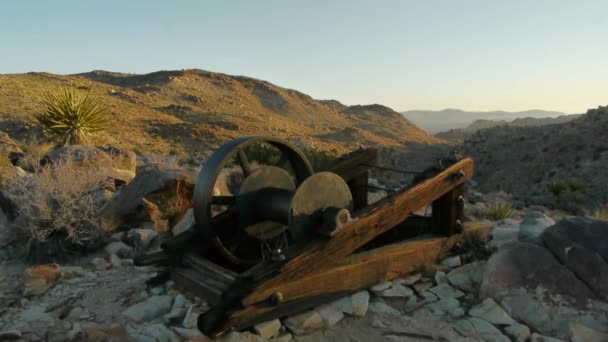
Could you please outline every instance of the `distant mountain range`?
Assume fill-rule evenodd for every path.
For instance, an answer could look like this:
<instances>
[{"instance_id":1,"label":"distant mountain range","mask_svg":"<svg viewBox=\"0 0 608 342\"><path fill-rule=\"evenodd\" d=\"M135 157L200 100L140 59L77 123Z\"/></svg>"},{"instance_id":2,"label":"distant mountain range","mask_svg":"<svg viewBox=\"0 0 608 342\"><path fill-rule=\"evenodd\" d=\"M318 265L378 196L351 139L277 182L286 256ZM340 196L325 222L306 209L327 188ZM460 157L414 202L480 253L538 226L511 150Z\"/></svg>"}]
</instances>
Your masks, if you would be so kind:
<instances>
[{"instance_id":1,"label":"distant mountain range","mask_svg":"<svg viewBox=\"0 0 608 342\"><path fill-rule=\"evenodd\" d=\"M469 112L458 109L445 109L440 111L420 110L414 110L402 112L405 117L419 127L428 131L433 134L452 129L464 128L478 120L502 120L511 121L520 118L537 118L558 117L566 114L562 112L539 110L531 110L516 112L497 111L479 112Z\"/></svg>"},{"instance_id":2,"label":"distant mountain range","mask_svg":"<svg viewBox=\"0 0 608 342\"><path fill-rule=\"evenodd\" d=\"M502 120L491 120L483 119L477 120L464 128L458 128L440 132L435 134L435 136L457 143L461 143L466 139L479 130L502 126L527 127L534 127L565 123L576 119L582 116L582 114L573 114L569 115L562 115L557 117L537 118L528 117L524 118L518 118L512 121Z\"/></svg>"}]
</instances>

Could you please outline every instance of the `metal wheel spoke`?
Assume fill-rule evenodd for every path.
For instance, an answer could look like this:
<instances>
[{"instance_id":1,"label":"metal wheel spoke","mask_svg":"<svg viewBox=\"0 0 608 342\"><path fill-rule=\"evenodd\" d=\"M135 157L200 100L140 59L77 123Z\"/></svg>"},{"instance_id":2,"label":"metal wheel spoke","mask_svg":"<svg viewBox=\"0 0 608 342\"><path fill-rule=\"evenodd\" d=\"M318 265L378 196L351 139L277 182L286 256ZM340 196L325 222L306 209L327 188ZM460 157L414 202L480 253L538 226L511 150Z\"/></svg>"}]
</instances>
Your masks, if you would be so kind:
<instances>
[{"instance_id":1,"label":"metal wheel spoke","mask_svg":"<svg viewBox=\"0 0 608 342\"><path fill-rule=\"evenodd\" d=\"M241 168L245 177L248 176L252 172L250 163L244 151L240 149L237 153L238 160Z\"/></svg>"}]
</instances>

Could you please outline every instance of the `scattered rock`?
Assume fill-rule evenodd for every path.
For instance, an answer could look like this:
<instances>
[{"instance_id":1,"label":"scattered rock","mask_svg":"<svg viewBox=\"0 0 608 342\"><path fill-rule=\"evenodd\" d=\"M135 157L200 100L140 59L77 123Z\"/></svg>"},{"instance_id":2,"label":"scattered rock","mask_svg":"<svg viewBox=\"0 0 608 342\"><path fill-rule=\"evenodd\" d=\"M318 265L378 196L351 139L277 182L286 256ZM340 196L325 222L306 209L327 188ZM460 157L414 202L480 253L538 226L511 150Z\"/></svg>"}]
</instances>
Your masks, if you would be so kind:
<instances>
[{"instance_id":1,"label":"scattered rock","mask_svg":"<svg viewBox=\"0 0 608 342\"><path fill-rule=\"evenodd\" d=\"M182 218L172 229L172 232L173 236L179 235L180 234L192 228L195 222L192 208L191 208L186 211L186 212Z\"/></svg>"},{"instance_id":2,"label":"scattered rock","mask_svg":"<svg viewBox=\"0 0 608 342\"><path fill-rule=\"evenodd\" d=\"M420 294L424 299L425 302L427 303L434 302L438 300L438 297L434 294L428 291L425 291Z\"/></svg>"},{"instance_id":3,"label":"scattered rock","mask_svg":"<svg viewBox=\"0 0 608 342\"><path fill-rule=\"evenodd\" d=\"M307 311L288 318L282 323L294 334L297 335L304 335L312 332L318 329L323 328L323 321L319 313L315 311Z\"/></svg>"},{"instance_id":4,"label":"scattered rock","mask_svg":"<svg viewBox=\"0 0 608 342\"><path fill-rule=\"evenodd\" d=\"M504 329L505 334L513 339L514 341L519 342L523 342L527 340L530 335L530 330L527 326L522 324L516 323L516 324L509 326Z\"/></svg>"},{"instance_id":5,"label":"scattered rock","mask_svg":"<svg viewBox=\"0 0 608 342\"><path fill-rule=\"evenodd\" d=\"M413 285L415 291L419 294L420 294L431 288L434 285L430 282L420 282L422 283L417 283Z\"/></svg>"},{"instance_id":6,"label":"scattered rock","mask_svg":"<svg viewBox=\"0 0 608 342\"><path fill-rule=\"evenodd\" d=\"M93 147L81 145L69 145L52 151L45 155L40 162L41 166L45 166L48 164L54 165L55 164L66 164L68 163L76 167L91 168L105 168L112 167L112 160L109 155L103 151Z\"/></svg>"},{"instance_id":7,"label":"scattered rock","mask_svg":"<svg viewBox=\"0 0 608 342\"><path fill-rule=\"evenodd\" d=\"M97 257L91 260L91 264L95 267L96 270L101 271L109 269L112 265L112 264L102 258Z\"/></svg>"},{"instance_id":8,"label":"scattered rock","mask_svg":"<svg viewBox=\"0 0 608 342\"><path fill-rule=\"evenodd\" d=\"M403 280L403 284L407 286L411 286L413 285L421 278L422 274L420 273L412 273L414 274L410 274L402 278Z\"/></svg>"},{"instance_id":9,"label":"scattered rock","mask_svg":"<svg viewBox=\"0 0 608 342\"><path fill-rule=\"evenodd\" d=\"M111 255L110 256L110 263L114 268L118 268L122 266L122 261L117 255L113 254Z\"/></svg>"},{"instance_id":10,"label":"scattered rock","mask_svg":"<svg viewBox=\"0 0 608 342\"><path fill-rule=\"evenodd\" d=\"M378 298L374 298L370 301L369 306L369 311L373 312L379 315L386 316L400 317L402 313L398 310L385 303L382 299Z\"/></svg>"},{"instance_id":11,"label":"scattered rock","mask_svg":"<svg viewBox=\"0 0 608 342\"><path fill-rule=\"evenodd\" d=\"M278 333L281 327L281 323L278 318L270 321L265 322L254 325L253 331L261 337L264 342L269 339L273 336Z\"/></svg>"},{"instance_id":12,"label":"scattered rock","mask_svg":"<svg viewBox=\"0 0 608 342\"><path fill-rule=\"evenodd\" d=\"M333 305L324 305L316 309L316 310L320 315L323 321L325 327L329 327L332 326L338 322L343 319L344 315L343 311L337 307Z\"/></svg>"},{"instance_id":13,"label":"scattered rock","mask_svg":"<svg viewBox=\"0 0 608 342\"><path fill-rule=\"evenodd\" d=\"M497 221L492 228L491 234L492 236L490 243L491 247L500 248L510 243L517 242L519 237L520 225L518 221L511 219L502 219L504 220Z\"/></svg>"},{"instance_id":14,"label":"scattered rock","mask_svg":"<svg viewBox=\"0 0 608 342\"><path fill-rule=\"evenodd\" d=\"M471 338L489 342L510 342L509 338L505 336L495 327L491 324L486 321L477 318L471 317L472 318L463 319L455 323L454 329L464 336Z\"/></svg>"},{"instance_id":15,"label":"scattered rock","mask_svg":"<svg viewBox=\"0 0 608 342\"><path fill-rule=\"evenodd\" d=\"M122 258L131 258L134 256L135 252L133 248L123 242L119 241L114 241L109 244L105 247L105 251L110 255L116 255Z\"/></svg>"},{"instance_id":16,"label":"scattered rock","mask_svg":"<svg viewBox=\"0 0 608 342\"><path fill-rule=\"evenodd\" d=\"M166 313L170 310L173 299L171 296L152 296L142 302L136 304L130 307L123 312L123 315L133 321L138 322L148 321L158 317Z\"/></svg>"},{"instance_id":17,"label":"scattered rock","mask_svg":"<svg viewBox=\"0 0 608 342\"><path fill-rule=\"evenodd\" d=\"M445 273L443 272L437 272L434 277L435 281L435 282L437 285L441 285L445 284L449 285L449 281L448 281Z\"/></svg>"},{"instance_id":18,"label":"scattered rock","mask_svg":"<svg viewBox=\"0 0 608 342\"><path fill-rule=\"evenodd\" d=\"M20 331L16 330L8 330L4 331L0 331L0 341L6 341L13 340L17 340L22 338L22 335Z\"/></svg>"},{"instance_id":19,"label":"scattered rock","mask_svg":"<svg viewBox=\"0 0 608 342\"><path fill-rule=\"evenodd\" d=\"M23 295L27 297L39 295L45 292L62 278L63 274L61 267L57 264L46 264L44 265L39 265L31 267L25 270L23 274Z\"/></svg>"},{"instance_id":20,"label":"scattered rock","mask_svg":"<svg viewBox=\"0 0 608 342\"><path fill-rule=\"evenodd\" d=\"M470 316L482 319L496 325L512 325L516 323L504 310L504 309L497 304L492 298L486 298L483 302L471 308L468 313Z\"/></svg>"},{"instance_id":21,"label":"scattered rock","mask_svg":"<svg viewBox=\"0 0 608 342\"><path fill-rule=\"evenodd\" d=\"M162 324L149 324L140 329L139 332L142 336L152 337L154 342L180 342L180 340L176 333Z\"/></svg>"},{"instance_id":22,"label":"scattered rock","mask_svg":"<svg viewBox=\"0 0 608 342\"><path fill-rule=\"evenodd\" d=\"M134 173L136 172L137 162L137 158L136 154L132 151L125 149L113 146L106 146L102 147L97 147L103 151L111 157L113 161L113 166L120 169L128 170Z\"/></svg>"},{"instance_id":23,"label":"scattered rock","mask_svg":"<svg viewBox=\"0 0 608 342\"><path fill-rule=\"evenodd\" d=\"M534 333L531 335L530 342L565 342L563 340L551 337L541 335L537 333Z\"/></svg>"},{"instance_id":24,"label":"scattered rock","mask_svg":"<svg viewBox=\"0 0 608 342\"><path fill-rule=\"evenodd\" d=\"M429 291L433 293L439 297L440 299L451 298L459 298L464 296L465 294L461 291L451 286L446 284L442 284L429 289Z\"/></svg>"},{"instance_id":25,"label":"scattered rock","mask_svg":"<svg viewBox=\"0 0 608 342\"><path fill-rule=\"evenodd\" d=\"M482 280L483 274L483 269L485 262L477 261L469 264L466 264L451 271L447 274L447 278L450 283L454 286L462 290L471 292L477 289Z\"/></svg>"},{"instance_id":26,"label":"scattered rock","mask_svg":"<svg viewBox=\"0 0 608 342\"><path fill-rule=\"evenodd\" d=\"M413 295L414 293L411 289L405 286L398 284L393 284L391 288L379 292L376 294L382 297L408 297Z\"/></svg>"},{"instance_id":27,"label":"scattered rock","mask_svg":"<svg viewBox=\"0 0 608 342\"><path fill-rule=\"evenodd\" d=\"M569 325L570 334L573 342L601 341L608 341L608 326L604 327L604 331L579 323L575 322L570 322Z\"/></svg>"},{"instance_id":28,"label":"scattered rock","mask_svg":"<svg viewBox=\"0 0 608 342\"><path fill-rule=\"evenodd\" d=\"M524 215L523 220L520 224L519 235L519 240L530 239L534 238L539 237L546 228L551 226L555 224L555 221L541 212L537 211L530 211Z\"/></svg>"},{"instance_id":29,"label":"scattered rock","mask_svg":"<svg viewBox=\"0 0 608 342\"><path fill-rule=\"evenodd\" d=\"M383 291L388 289L392 286L392 282L390 281L386 281L377 284L371 287L370 290L375 293Z\"/></svg>"},{"instance_id":30,"label":"scattered rock","mask_svg":"<svg viewBox=\"0 0 608 342\"><path fill-rule=\"evenodd\" d=\"M197 325L198 317L206 311L199 305L195 304L194 305L190 305L187 310L182 324L184 328L197 329Z\"/></svg>"},{"instance_id":31,"label":"scattered rock","mask_svg":"<svg viewBox=\"0 0 608 342\"><path fill-rule=\"evenodd\" d=\"M211 339L210 339L204 335L197 329L189 329L177 327L173 327L171 328L182 340L186 341L199 342L211 342Z\"/></svg>"},{"instance_id":32,"label":"scattered rock","mask_svg":"<svg viewBox=\"0 0 608 342\"><path fill-rule=\"evenodd\" d=\"M457 267L462 265L462 261L460 256L453 256L442 260L440 263L442 265L451 268Z\"/></svg>"},{"instance_id":33,"label":"scattered rock","mask_svg":"<svg viewBox=\"0 0 608 342\"><path fill-rule=\"evenodd\" d=\"M366 291L361 291L352 295L351 299L352 301L352 310L351 314L355 316L362 317L365 315L368 309L369 299L369 293Z\"/></svg>"},{"instance_id":34,"label":"scattered rock","mask_svg":"<svg viewBox=\"0 0 608 342\"><path fill-rule=\"evenodd\" d=\"M464 311L461 307L459 301L453 298L446 298L426 305L427 308L436 315L440 315L449 314L454 317L459 317L464 316Z\"/></svg>"},{"instance_id":35,"label":"scattered rock","mask_svg":"<svg viewBox=\"0 0 608 342\"><path fill-rule=\"evenodd\" d=\"M124 239L125 242L131 246L143 250L148 248L154 239L158 236L158 232L154 230L150 229L130 229L127 233Z\"/></svg>"},{"instance_id":36,"label":"scattered rock","mask_svg":"<svg viewBox=\"0 0 608 342\"><path fill-rule=\"evenodd\" d=\"M291 333L285 332L286 333L282 333L275 337L269 340L269 342L290 342L293 338Z\"/></svg>"}]
</instances>

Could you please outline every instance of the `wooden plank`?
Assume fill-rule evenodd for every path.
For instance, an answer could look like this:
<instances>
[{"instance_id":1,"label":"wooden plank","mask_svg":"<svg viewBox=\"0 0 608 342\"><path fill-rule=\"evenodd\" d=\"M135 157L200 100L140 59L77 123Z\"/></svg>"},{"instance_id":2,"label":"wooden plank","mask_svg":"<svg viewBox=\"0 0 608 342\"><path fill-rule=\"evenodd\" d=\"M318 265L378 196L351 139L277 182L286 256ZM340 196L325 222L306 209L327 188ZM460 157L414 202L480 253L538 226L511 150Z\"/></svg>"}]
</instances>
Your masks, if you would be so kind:
<instances>
[{"instance_id":1,"label":"wooden plank","mask_svg":"<svg viewBox=\"0 0 608 342\"><path fill-rule=\"evenodd\" d=\"M369 170L364 170L363 172L354 178L347 182L353 198L353 212L357 212L367 206L368 202L368 186Z\"/></svg>"},{"instance_id":2,"label":"wooden plank","mask_svg":"<svg viewBox=\"0 0 608 342\"><path fill-rule=\"evenodd\" d=\"M177 288L182 288L195 294L206 300L210 304L215 305L219 304L222 299L223 293L226 288L225 284L216 281L205 277L192 269L184 268L173 268L171 271L171 278L176 284Z\"/></svg>"},{"instance_id":3,"label":"wooden plank","mask_svg":"<svg viewBox=\"0 0 608 342\"><path fill-rule=\"evenodd\" d=\"M232 271L213 263L206 259L199 256L192 254L185 256L183 261L186 265L190 266L200 272L203 276L207 277L212 278L222 283L226 284L226 288L230 284L236 279L237 275L236 273Z\"/></svg>"},{"instance_id":4,"label":"wooden plank","mask_svg":"<svg viewBox=\"0 0 608 342\"><path fill-rule=\"evenodd\" d=\"M339 161L334 165L324 171L331 172L337 174L347 181L351 180L360 174L362 170L369 170L370 167L363 164L374 164L378 155L378 151L375 149L367 149L360 151L356 151L344 157L344 159Z\"/></svg>"},{"instance_id":5,"label":"wooden plank","mask_svg":"<svg viewBox=\"0 0 608 342\"><path fill-rule=\"evenodd\" d=\"M406 191L396 193L395 195L384 199L371 206L359 213L359 217L343 228L331 239L326 241L316 240L311 243L296 255L283 264L278 274L272 274L272 272L259 272L268 279L259 279L263 282L249 295L242 302L245 306L253 304L267 299L280 284L304 277L311 273L346 257L362 245L405 220L412 213L420 209L469 179L473 173L473 162L472 158L466 158L443 171L436 176L421 183ZM464 172L464 176L458 177L460 171ZM256 278L251 280L257 282Z\"/></svg>"},{"instance_id":6,"label":"wooden plank","mask_svg":"<svg viewBox=\"0 0 608 342\"><path fill-rule=\"evenodd\" d=\"M464 207L458 200L459 196L464 196L465 188L463 183L433 202L432 207L432 224L434 229L441 234L448 236L458 233L458 229L456 223L459 220L462 224L464 217Z\"/></svg>"},{"instance_id":7,"label":"wooden plank","mask_svg":"<svg viewBox=\"0 0 608 342\"><path fill-rule=\"evenodd\" d=\"M266 305L252 305L231 313L224 329L242 329L248 327L261 317L267 320L306 309L319 304L311 299L338 293L342 294L351 293L368 288L380 282L387 280L392 280L421 268L436 261L442 249L447 238L441 236L440 238L418 239L402 242L355 254L349 257L340 264L289 282L278 285L271 291L282 293L283 303L277 307L273 307ZM294 310L289 310L291 303L296 303ZM310 300L310 306L306 305L307 299Z\"/></svg>"}]
</instances>

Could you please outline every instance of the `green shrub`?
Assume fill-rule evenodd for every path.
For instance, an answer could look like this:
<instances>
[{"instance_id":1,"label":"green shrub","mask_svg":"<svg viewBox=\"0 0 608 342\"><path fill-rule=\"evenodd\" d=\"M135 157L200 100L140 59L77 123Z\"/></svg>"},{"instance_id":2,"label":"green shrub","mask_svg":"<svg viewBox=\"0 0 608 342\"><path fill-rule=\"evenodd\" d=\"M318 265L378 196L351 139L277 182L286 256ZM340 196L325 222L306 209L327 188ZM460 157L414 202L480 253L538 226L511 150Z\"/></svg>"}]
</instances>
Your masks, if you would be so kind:
<instances>
[{"instance_id":1,"label":"green shrub","mask_svg":"<svg viewBox=\"0 0 608 342\"><path fill-rule=\"evenodd\" d=\"M568 187L572 193L573 192L580 191L584 189L584 184L581 180L577 179L570 179L567 183Z\"/></svg>"},{"instance_id":2,"label":"green shrub","mask_svg":"<svg viewBox=\"0 0 608 342\"><path fill-rule=\"evenodd\" d=\"M563 182L559 181L561 182L555 182L548 185L548 189L554 196L558 197L567 189L567 185Z\"/></svg>"},{"instance_id":3,"label":"green shrub","mask_svg":"<svg viewBox=\"0 0 608 342\"><path fill-rule=\"evenodd\" d=\"M516 210L513 209L511 204L507 202L492 202L486 204L481 213L483 219L487 219L493 221L498 221L504 219L514 218L517 214Z\"/></svg>"},{"instance_id":4,"label":"green shrub","mask_svg":"<svg viewBox=\"0 0 608 342\"><path fill-rule=\"evenodd\" d=\"M33 117L36 120L48 130L57 135L63 145L78 144L86 144L92 133L105 130L109 124L109 110L88 92L83 96L73 87L65 87L57 93L50 92L45 94L42 101Z\"/></svg>"}]
</instances>

